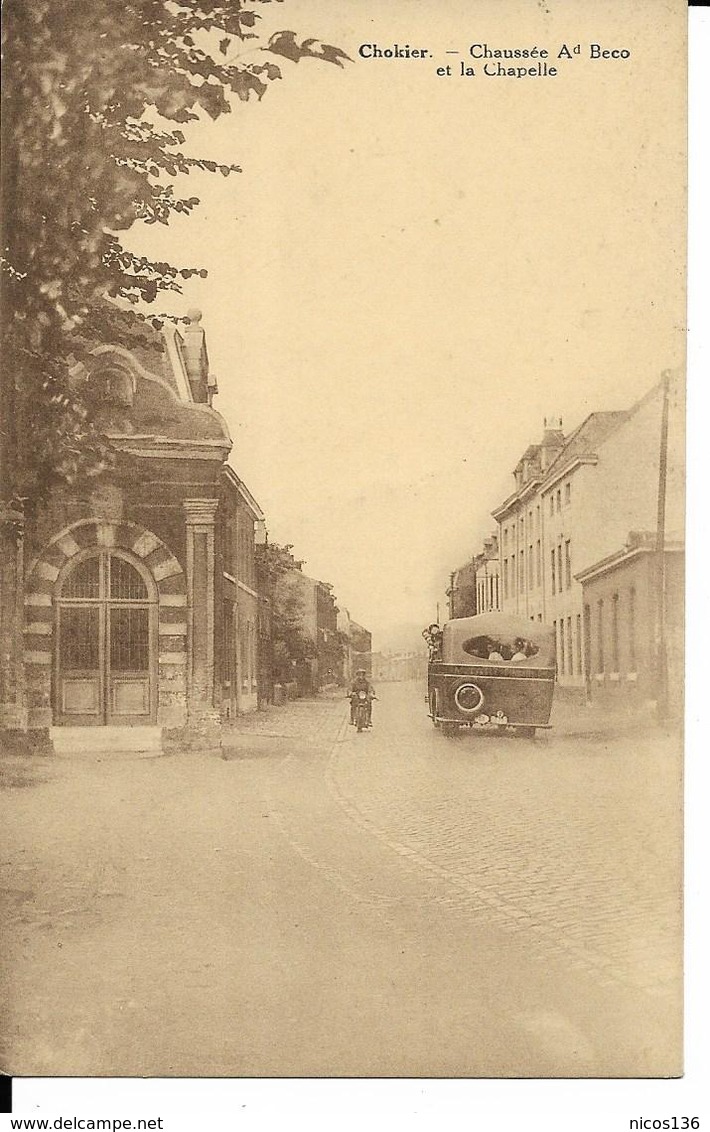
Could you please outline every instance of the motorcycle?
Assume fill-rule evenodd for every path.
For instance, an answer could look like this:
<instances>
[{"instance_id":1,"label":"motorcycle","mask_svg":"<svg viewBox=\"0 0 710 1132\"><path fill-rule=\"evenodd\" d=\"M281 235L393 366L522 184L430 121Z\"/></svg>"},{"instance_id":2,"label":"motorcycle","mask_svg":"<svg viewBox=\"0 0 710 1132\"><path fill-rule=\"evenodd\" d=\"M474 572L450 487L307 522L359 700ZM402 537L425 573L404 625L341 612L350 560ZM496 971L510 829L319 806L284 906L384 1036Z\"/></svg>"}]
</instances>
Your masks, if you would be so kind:
<instances>
[{"instance_id":1,"label":"motorcycle","mask_svg":"<svg viewBox=\"0 0 710 1132\"><path fill-rule=\"evenodd\" d=\"M356 727L358 734L371 726L370 718L370 704L372 699L376 698L363 689L352 694L350 698L353 705L353 721Z\"/></svg>"}]
</instances>

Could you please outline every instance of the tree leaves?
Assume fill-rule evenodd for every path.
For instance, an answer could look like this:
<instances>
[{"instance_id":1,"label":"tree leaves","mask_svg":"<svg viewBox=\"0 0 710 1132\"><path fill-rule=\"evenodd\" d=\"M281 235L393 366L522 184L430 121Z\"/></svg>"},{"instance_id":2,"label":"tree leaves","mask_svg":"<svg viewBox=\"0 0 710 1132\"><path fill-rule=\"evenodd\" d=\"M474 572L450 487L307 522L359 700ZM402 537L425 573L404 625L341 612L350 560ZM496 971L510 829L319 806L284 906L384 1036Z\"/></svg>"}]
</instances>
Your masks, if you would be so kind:
<instances>
[{"instance_id":1,"label":"tree leaves","mask_svg":"<svg viewBox=\"0 0 710 1132\"><path fill-rule=\"evenodd\" d=\"M341 50L331 45L323 43L313 38L304 39L299 45L296 39L296 33L292 31L282 31L271 36L266 47L261 49L289 59L294 62L298 62L303 58L314 58L333 63L341 68L345 61L350 61L348 56Z\"/></svg>"},{"instance_id":2,"label":"tree leaves","mask_svg":"<svg viewBox=\"0 0 710 1132\"><path fill-rule=\"evenodd\" d=\"M260 588L268 597L271 617L271 635L274 663L274 679L281 680L290 678L293 662L300 663L315 656L317 651L315 642L306 629L304 618L304 600L299 588L283 583L288 575L300 572L303 562L294 556L292 544L281 545L268 542L256 548Z\"/></svg>"},{"instance_id":3,"label":"tree leaves","mask_svg":"<svg viewBox=\"0 0 710 1132\"><path fill-rule=\"evenodd\" d=\"M311 38L298 45L294 32L279 33L261 46L254 35L260 17L254 6L272 0L123 0L92 0L89 5L70 0L5 0L3 7L3 267L2 342L4 353L3 415L16 421L5 439L2 473L2 496L41 494L56 477L75 480L111 458L91 408L71 385L65 358L80 356L98 342L136 343L156 349L155 333L169 316L151 316L150 308L164 292L179 291L183 280L207 274L204 268L151 262L126 250L118 235L137 223L167 225L175 215L190 216L199 204L198 197L177 191L178 180L196 170L226 177L241 172L239 165L185 152L186 132L178 127L206 116L214 120L231 111L233 102L262 98L271 82L281 79L281 68L271 61L259 62L259 51L295 60L308 56L342 65L343 53ZM242 59L229 59L230 44L252 43Z\"/></svg>"}]
</instances>

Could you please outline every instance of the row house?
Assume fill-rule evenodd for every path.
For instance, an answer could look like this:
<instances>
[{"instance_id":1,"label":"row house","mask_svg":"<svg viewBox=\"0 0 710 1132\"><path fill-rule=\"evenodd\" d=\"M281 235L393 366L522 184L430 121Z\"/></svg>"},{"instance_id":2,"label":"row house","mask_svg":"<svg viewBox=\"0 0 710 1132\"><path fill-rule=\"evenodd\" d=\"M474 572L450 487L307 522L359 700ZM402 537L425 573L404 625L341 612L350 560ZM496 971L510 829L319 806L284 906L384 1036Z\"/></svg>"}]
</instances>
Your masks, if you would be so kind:
<instances>
[{"instance_id":1,"label":"row house","mask_svg":"<svg viewBox=\"0 0 710 1132\"><path fill-rule=\"evenodd\" d=\"M565 438L560 420L546 421L542 441L527 448L515 469L515 492L492 512L499 529L503 610L553 625L556 635L557 668L559 684L587 688L592 677L593 618L585 616L583 580L587 570L623 548L631 530L654 530L657 517L663 385L659 384L629 410L591 413L574 432ZM670 509L674 526L682 538L682 445L673 444Z\"/></svg>"},{"instance_id":2,"label":"row house","mask_svg":"<svg viewBox=\"0 0 710 1132\"><path fill-rule=\"evenodd\" d=\"M130 349L109 344L98 345L74 375L102 403L101 427L114 453L114 464L82 489L65 487L27 519L23 536L24 571L19 599L24 611L21 726L61 747L74 727L92 728L97 748L107 728L144 726L164 742L170 735L187 745L218 746L220 719L255 708L258 697L258 597L254 560L255 528L263 527L263 512L227 461L233 444L224 420L212 405L217 385L210 371L200 311L191 311L181 331L171 328Z\"/></svg>"}]
</instances>

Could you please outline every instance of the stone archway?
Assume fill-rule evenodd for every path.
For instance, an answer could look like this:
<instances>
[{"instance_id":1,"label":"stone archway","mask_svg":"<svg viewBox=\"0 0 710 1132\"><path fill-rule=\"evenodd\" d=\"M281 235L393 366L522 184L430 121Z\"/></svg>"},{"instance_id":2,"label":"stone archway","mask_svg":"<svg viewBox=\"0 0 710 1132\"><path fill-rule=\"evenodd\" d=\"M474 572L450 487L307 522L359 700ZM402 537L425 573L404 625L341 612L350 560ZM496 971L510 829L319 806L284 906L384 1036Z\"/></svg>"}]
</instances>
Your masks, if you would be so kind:
<instances>
[{"instance_id":1,"label":"stone archway","mask_svg":"<svg viewBox=\"0 0 710 1132\"><path fill-rule=\"evenodd\" d=\"M57 625L62 602L61 583L72 571L72 562L108 560L110 555L135 567L147 582L146 605L154 605L153 658L154 699L150 712L151 718L161 726L178 727L185 723L187 698L187 594L185 574L179 562L158 536L137 524L89 519L76 522L55 535L32 565L27 577L25 603L25 667L30 728L46 728L58 721L62 715L57 678ZM137 610L142 603L137 598L134 604ZM127 712L125 722L134 721Z\"/></svg>"}]
</instances>

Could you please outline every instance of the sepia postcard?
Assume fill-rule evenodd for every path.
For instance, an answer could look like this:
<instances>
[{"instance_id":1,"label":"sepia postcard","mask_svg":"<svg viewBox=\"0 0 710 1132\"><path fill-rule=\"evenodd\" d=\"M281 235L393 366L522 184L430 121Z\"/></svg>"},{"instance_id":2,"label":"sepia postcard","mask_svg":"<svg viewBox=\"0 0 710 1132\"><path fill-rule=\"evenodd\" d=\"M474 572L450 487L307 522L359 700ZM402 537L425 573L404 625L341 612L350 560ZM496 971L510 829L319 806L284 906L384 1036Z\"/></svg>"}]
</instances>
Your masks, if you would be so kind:
<instances>
[{"instance_id":1,"label":"sepia postcard","mask_svg":"<svg viewBox=\"0 0 710 1132\"><path fill-rule=\"evenodd\" d=\"M4 6L0 756L3 1073L21 1078L655 1079L683 1076L683 794L687 132L687 6L679 0L389 0L7 1ZM135 1129L158 1116L133 1105Z\"/></svg>"}]
</instances>

